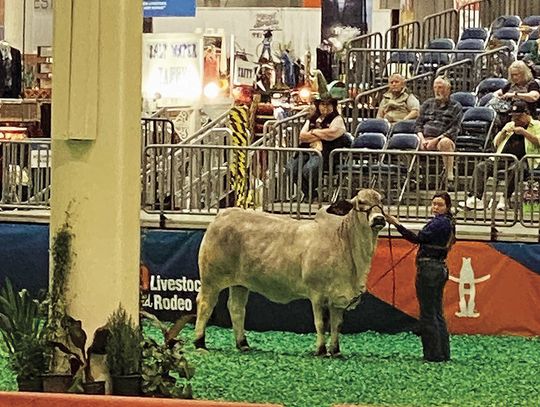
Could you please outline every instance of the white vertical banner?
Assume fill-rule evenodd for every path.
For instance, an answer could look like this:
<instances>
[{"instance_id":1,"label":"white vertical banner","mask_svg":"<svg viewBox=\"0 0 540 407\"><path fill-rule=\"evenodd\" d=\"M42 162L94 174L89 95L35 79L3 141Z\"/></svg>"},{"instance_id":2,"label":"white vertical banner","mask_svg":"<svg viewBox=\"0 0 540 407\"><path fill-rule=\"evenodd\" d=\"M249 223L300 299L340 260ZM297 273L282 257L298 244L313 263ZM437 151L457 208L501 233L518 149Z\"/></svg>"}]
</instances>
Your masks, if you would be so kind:
<instances>
[{"instance_id":1,"label":"white vertical banner","mask_svg":"<svg viewBox=\"0 0 540 407\"><path fill-rule=\"evenodd\" d=\"M176 34L143 34L142 92L143 98L143 105L154 104L158 107L175 106L193 106L199 104L202 92L203 70L203 44L201 35L193 34L180 33Z\"/></svg>"}]
</instances>

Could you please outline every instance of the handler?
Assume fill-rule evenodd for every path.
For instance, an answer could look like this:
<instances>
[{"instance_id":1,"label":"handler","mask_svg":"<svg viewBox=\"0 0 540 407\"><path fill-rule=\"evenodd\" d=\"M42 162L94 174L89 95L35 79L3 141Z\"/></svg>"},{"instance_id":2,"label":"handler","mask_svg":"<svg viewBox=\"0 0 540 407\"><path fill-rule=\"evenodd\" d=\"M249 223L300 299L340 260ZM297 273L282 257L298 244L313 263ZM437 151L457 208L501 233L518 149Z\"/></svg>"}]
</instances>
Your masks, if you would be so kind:
<instances>
[{"instance_id":1,"label":"handler","mask_svg":"<svg viewBox=\"0 0 540 407\"><path fill-rule=\"evenodd\" d=\"M404 238L413 243L420 245L416 260L417 269L416 282L416 291L420 309L419 325L422 342L424 360L431 362L444 362L450 360L450 349L448 332L443 312L443 291L448 278L448 270L445 260L450 249L455 240L455 221L451 213L451 198L447 192L437 192L433 197L431 207L434 217L416 234L403 226L394 216L385 215L386 219L390 224L394 225Z\"/></svg>"}]
</instances>

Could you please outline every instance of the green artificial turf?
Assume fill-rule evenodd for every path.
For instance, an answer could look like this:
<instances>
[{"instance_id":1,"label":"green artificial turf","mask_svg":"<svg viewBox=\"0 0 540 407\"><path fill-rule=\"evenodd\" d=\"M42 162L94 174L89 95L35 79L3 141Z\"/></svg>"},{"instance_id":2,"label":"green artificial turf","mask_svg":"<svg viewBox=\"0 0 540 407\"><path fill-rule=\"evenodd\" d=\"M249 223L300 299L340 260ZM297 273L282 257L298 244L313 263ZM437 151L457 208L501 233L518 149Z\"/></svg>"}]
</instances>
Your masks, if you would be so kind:
<instances>
[{"instance_id":1,"label":"green artificial turf","mask_svg":"<svg viewBox=\"0 0 540 407\"><path fill-rule=\"evenodd\" d=\"M371 332L352 335L342 335L341 347L343 359L313 357L315 334L303 335L283 332L247 333L252 351L241 355L235 348L231 330L209 327L206 338L210 353L198 353L189 342L186 348L188 359L197 367L193 382L194 398L236 401L267 402L281 403L287 406L310 407L329 406L336 403L351 403L398 406L540 406L540 338L472 336L451 336L452 362L435 364L422 361L420 339L412 334L384 335ZM185 330L184 337L191 342L193 335L192 330Z\"/></svg>"},{"instance_id":2,"label":"green artificial turf","mask_svg":"<svg viewBox=\"0 0 540 407\"><path fill-rule=\"evenodd\" d=\"M240 354L235 348L231 330L209 326L207 333L208 354L196 351L191 343L193 338L193 329L190 325L180 334L187 342L185 348L187 357L197 370L192 381L194 398L233 401L272 402L291 407L325 407L337 403L353 403L392 406L540 406L540 338L472 336L451 336L452 361L440 364L425 363L421 359L421 347L419 338L411 334L384 335L371 332L341 336L341 347L343 355L341 359L313 357L315 334L306 335L278 332L248 332L248 339L253 351ZM0 358L0 390L12 390L16 388L14 377L7 367L4 358ZM162 335L153 328L145 327L145 334L160 339Z\"/></svg>"}]
</instances>

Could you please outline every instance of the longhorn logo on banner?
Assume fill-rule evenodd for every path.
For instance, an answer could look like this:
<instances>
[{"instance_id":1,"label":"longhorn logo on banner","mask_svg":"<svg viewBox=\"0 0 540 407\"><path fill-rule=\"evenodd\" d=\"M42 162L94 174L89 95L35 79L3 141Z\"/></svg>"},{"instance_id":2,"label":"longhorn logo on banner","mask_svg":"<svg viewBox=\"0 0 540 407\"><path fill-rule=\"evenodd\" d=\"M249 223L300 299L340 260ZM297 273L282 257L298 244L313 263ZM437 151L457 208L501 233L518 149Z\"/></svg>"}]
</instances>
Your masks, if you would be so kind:
<instances>
[{"instance_id":1,"label":"longhorn logo on banner","mask_svg":"<svg viewBox=\"0 0 540 407\"><path fill-rule=\"evenodd\" d=\"M489 274L479 278L475 278L474 271L471 264L471 258L463 257L459 278L449 275L450 280L459 284L459 311L455 312L456 317L461 317L476 318L480 316L480 313L475 309L476 303L476 284L480 283L489 279L492 276Z\"/></svg>"}]
</instances>

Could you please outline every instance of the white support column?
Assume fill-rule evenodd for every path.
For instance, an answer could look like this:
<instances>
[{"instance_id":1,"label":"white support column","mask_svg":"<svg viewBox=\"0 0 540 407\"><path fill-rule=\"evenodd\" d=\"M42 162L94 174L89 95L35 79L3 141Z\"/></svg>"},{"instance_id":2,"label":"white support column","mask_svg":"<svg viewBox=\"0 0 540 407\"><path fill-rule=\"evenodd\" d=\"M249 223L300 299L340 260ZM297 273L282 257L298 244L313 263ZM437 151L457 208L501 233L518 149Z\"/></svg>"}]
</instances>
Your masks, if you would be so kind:
<instances>
[{"instance_id":1,"label":"white support column","mask_svg":"<svg viewBox=\"0 0 540 407\"><path fill-rule=\"evenodd\" d=\"M103 325L120 302L138 321L139 299L140 212L140 138L142 35L142 0L54 0L54 28L53 147L51 222L51 242L59 228L66 220L66 210L70 209L70 224L74 235L73 242L74 265L68 281L69 312L74 317L82 320L90 341L96 328Z\"/></svg>"},{"instance_id":2,"label":"white support column","mask_svg":"<svg viewBox=\"0 0 540 407\"><path fill-rule=\"evenodd\" d=\"M23 47L24 7L24 0L5 0L4 13L4 39L14 47L22 51Z\"/></svg>"}]
</instances>

